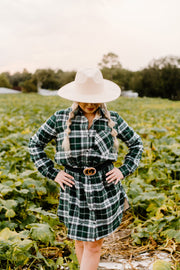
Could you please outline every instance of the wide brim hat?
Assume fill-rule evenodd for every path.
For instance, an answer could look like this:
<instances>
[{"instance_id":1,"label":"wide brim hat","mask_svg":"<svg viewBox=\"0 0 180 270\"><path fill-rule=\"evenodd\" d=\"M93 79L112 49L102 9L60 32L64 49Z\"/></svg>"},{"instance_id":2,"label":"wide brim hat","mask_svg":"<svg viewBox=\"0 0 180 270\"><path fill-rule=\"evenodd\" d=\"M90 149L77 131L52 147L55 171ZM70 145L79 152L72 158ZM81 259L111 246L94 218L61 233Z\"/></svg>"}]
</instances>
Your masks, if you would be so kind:
<instances>
[{"instance_id":1,"label":"wide brim hat","mask_svg":"<svg viewBox=\"0 0 180 270\"><path fill-rule=\"evenodd\" d=\"M85 103L103 103L112 101L116 99L120 96L121 90L119 86L113 82L109 80L104 79L100 70L96 68L85 68L80 70L76 73L75 80L65 85L58 90L58 95L62 97L63 98L73 101Z\"/></svg>"}]
</instances>

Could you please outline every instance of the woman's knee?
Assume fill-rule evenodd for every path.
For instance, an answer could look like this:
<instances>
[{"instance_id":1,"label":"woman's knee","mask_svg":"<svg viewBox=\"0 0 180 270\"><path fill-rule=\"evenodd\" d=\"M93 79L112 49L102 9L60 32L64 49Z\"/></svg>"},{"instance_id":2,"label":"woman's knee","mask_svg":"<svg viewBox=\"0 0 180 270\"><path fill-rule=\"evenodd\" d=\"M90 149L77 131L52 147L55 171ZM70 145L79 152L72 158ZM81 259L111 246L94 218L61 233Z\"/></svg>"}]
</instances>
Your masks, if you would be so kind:
<instances>
[{"instance_id":1,"label":"woman's knee","mask_svg":"<svg viewBox=\"0 0 180 270\"><path fill-rule=\"evenodd\" d=\"M84 249L87 250L87 251L92 253L96 253L100 252L103 242L103 239L99 239L101 240L97 240L93 242L84 242Z\"/></svg>"}]
</instances>

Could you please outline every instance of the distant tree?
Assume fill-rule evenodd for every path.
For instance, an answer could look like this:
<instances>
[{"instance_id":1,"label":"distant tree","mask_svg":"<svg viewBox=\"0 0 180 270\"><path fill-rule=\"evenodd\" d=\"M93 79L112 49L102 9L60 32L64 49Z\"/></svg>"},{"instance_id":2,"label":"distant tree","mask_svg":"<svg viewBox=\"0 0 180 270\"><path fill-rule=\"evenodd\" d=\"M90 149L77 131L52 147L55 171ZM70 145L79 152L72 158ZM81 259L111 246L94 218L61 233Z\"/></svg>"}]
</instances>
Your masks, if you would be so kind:
<instances>
[{"instance_id":1,"label":"distant tree","mask_svg":"<svg viewBox=\"0 0 180 270\"><path fill-rule=\"evenodd\" d=\"M20 87L22 88L22 92L27 93L33 92L37 92L38 88L37 90L37 86L35 82L31 79L30 80L26 80L26 81L20 83Z\"/></svg>"},{"instance_id":2,"label":"distant tree","mask_svg":"<svg viewBox=\"0 0 180 270\"><path fill-rule=\"evenodd\" d=\"M44 88L44 89L48 89L55 90L59 88L60 83L60 79L59 77L54 70L50 69L37 69L33 76L34 81L35 79L36 81L38 86Z\"/></svg>"},{"instance_id":3,"label":"distant tree","mask_svg":"<svg viewBox=\"0 0 180 270\"><path fill-rule=\"evenodd\" d=\"M9 80L6 75L7 74L4 73L0 74L0 87L11 88L12 88L12 86L9 81Z\"/></svg>"},{"instance_id":4,"label":"distant tree","mask_svg":"<svg viewBox=\"0 0 180 270\"><path fill-rule=\"evenodd\" d=\"M168 66L180 68L180 57L176 56L164 56L166 57L162 57L158 59L154 59L151 61L150 62L148 66L150 68L156 68L160 69L164 68Z\"/></svg>"},{"instance_id":5,"label":"distant tree","mask_svg":"<svg viewBox=\"0 0 180 270\"><path fill-rule=\"evenodd\" d=\"M180 58L176 56L167 56L154 60L152 60L148 66L148 68L143 71L144 76L143 77L143 86L145 93L148 96L159 97L171 99L180 99Z\"/></svg>"},{"instance_id":6,"label":"distant tree","mask_svg":"<svg viewBox=\"0 0 180 270\"><path fill-rule=\"evenodd\" d=\"M112 52L110 52L108 53L103 55L103 57L100 63L98 63L98 65L101 69L108 68L108 69L115 68L122 68L122 64L121 66L118 55Z\"/></svg>"},{"instance_id":7,"label":"distant tree","mask_svg":"<svg viewBox=\"0 0 180 270\"><path fill-rule=\"evenodd\" d=\"M114 74L113 75L113 79L115 82L121 86L122 90L126 90L130 89L134 90L134 89L130 87L130 83L132 76L133 72L125 69L117 69L116 73Z\"/></svg>"},{"instance_id":8,"label":"distant tree","mask_svg":"<svg viewBox=\"0 0 180 270\"><path fill-rule=\"evenodd\" d=\"M122 90L126 89L130 89L130 82L133 72L125 69L113 68L104 68L101 70L104 78L110 80L111 80L120 86Z\"/></svg>"},{"instance_id":9,"label":"distant tree","mask_svg":"<svg viewBox=\"0 0 180 270\"><path fill-rule=\"evenodd\" d=\"M175 56L168 56L154 60L149 63L148 67L140 71L134 72L131 78L130 84L132 88L138 92L140 96L157 97L180 100L180 58Z\"/></svg>"},{"instance_id":10,"label":"distant tree","mask_svg":"<svg viewBox=\"0 0 180 270\"><path fill-rule=\"evenodd\" d=\"M30 73L25 69L24 69L22 73L18 72L17 72L10 76L10 82L12 85L14 89L21 88L20 85L21 83L27 81L25 80L30 80L32 78L32 74Z\"/></svg>"},{"instance_id":11,"label":"distant tree","mask_svg":"<svg viewBox=\"0 0 180 270\"><path fill-rule=\"evenodd\" d=\"M170 65L167 65L163 68L161 70L161 84L162 82L161 88L163 89L163 93L162 97L164 97L166 98L180 100L180 68L178 68L169 64Z\"/></svg>"},{"instance_id":12,"label":"distant tree","mask_svg":"<svg viewBox=\"0 0 180 270\"><path fill-rule=\"evenodd\" d=\"M138 71L134 72L131 72L131 75L129 79L129 89L135 90L134 91L139 93L140 96L143 96L142 85L142 80L143 78L142 71Z\"/></svg>"},{"instance_id":13,"label":"distant tree","mask_svg":"<svg viewBox=\"0 0 180 270\"><path fill-rule=\"evenodd\" d=\"M55 74L56 77L59 83L58 87L59 89L62 85L63 87L63 81L62 83L63 77L64 72L60 69L58 69Z\"/></svg>"},{"instance_id":14,"label":"distant tree","mask_svg":"<svg viewBox=\"0 0 180 270\"><path fill-rule=\"evenodd\" d=\"M8 72L4 72L0 74L2 74L5 75L9 82L10 82L11 79L11 74ZM11 84L12 83L10 83L10 84Z\"/></svg>"},{"instance_id":15,"label":"distant tree","mask_svg":"<svg viewBox=\"0 0 180 270\"><path fill-rule=\"evenodd\" d=\"M122 80L121 80L122 78L120 74L122 74L122 66L120 63L118 55L112 52L110 52L108 53L103 55L103 57L100 63L98 63L98 65L102 72L104 78L110 80L114 81L116 83L122 88L124 88L124 86Z\"/></svg>"},{"instance_id":16,"label":"distant tree","mask_svg":"<svg viewBox=\"0 0 180 270\"><path fill-rule=\"evenodd\" d=\"M70 71L68 72L64 72L62 73L60 81L61 85L62 86L73 81L75 78L76 72L74 71Z\"/></svg>"}]
</instances>

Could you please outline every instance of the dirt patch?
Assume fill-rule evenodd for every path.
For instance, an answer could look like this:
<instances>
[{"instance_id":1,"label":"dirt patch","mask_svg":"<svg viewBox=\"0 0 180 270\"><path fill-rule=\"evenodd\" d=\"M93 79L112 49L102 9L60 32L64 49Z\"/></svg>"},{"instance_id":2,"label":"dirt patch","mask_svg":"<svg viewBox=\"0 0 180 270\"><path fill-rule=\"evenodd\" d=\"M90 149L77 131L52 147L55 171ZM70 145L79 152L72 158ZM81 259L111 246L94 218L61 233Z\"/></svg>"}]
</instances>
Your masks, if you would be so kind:
<instances>
[{"instance_id":1,"label":"dirt patch","mask_svg":"<svg viewBox=\"0 0 180 270\"><path fill-rule=\"evenodd\" d=\"M152 265L155 260L159 259L167 261L172 262L175 267L180 259L180 252L179 254L180 245L175 244L174 241L170 240L163 246L159 246L153 239L149 239L149 244L142 246L138 246L133 244L133 240L131 237L131 230L127 227L133 222L133 216L130 211L127 211L124 216L123 220L120 226L114 233L109 236L105 238L102 249L101 258L100 269L129 269L133 270L140 269L152 269Z\"/></svg>"}]
</instances>

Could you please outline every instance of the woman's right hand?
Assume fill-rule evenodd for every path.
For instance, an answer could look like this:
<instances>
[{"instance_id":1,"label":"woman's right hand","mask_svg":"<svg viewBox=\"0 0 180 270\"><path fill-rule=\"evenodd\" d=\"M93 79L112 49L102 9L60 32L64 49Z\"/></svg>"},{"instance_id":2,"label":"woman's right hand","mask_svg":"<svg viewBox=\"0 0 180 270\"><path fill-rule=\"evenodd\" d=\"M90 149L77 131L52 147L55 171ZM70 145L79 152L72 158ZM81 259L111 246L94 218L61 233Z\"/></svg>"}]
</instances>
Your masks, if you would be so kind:
<instances>
[{"instance_id":1,"label":"woman's right hand","mask_svg":"<svg viewBox=\"0 0 180 270\"><path fill-rule=\"evenodd\" d=\"M72 185L76 184L72 181L73 179L75 178L64 171L62 169L57 175L54 181L58 183L64 191L65 189L64 184L69 186L72 187Z\"/></svg>"}]
</instances>

